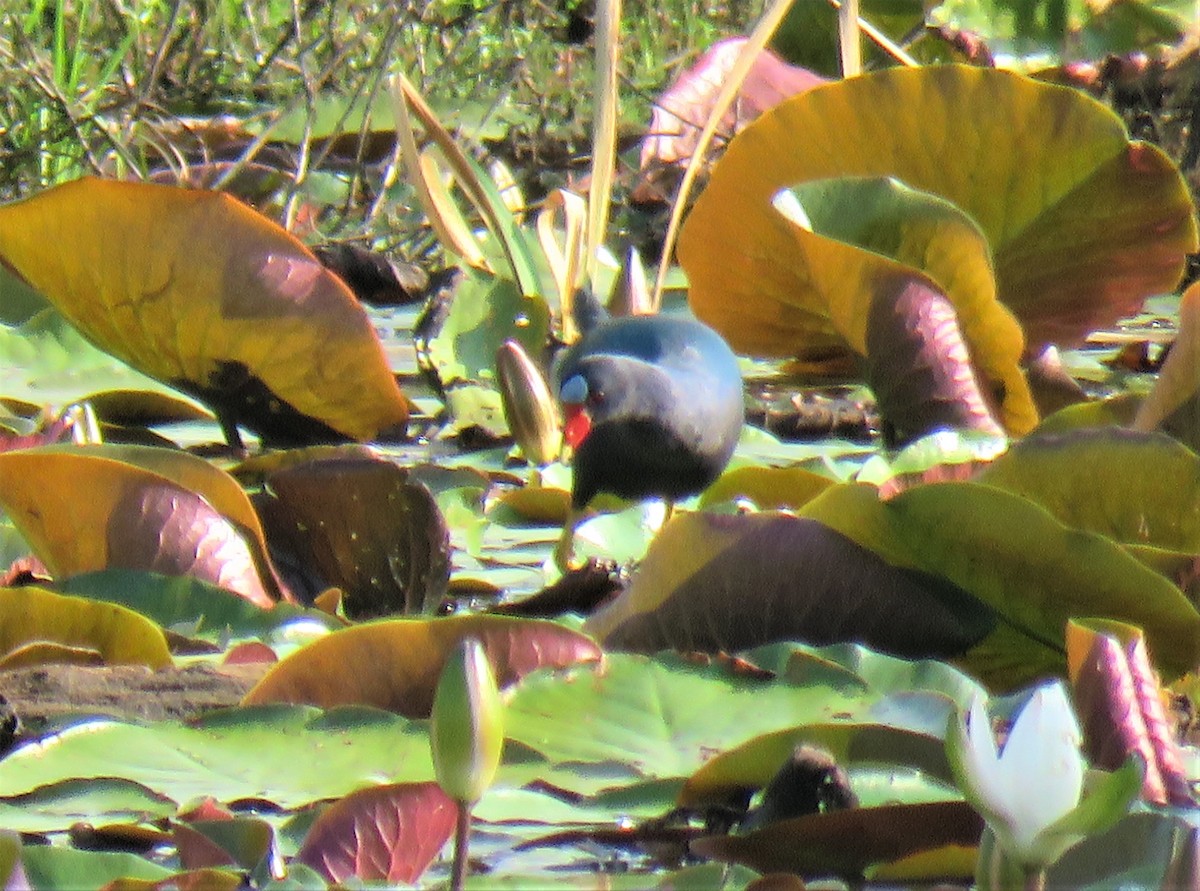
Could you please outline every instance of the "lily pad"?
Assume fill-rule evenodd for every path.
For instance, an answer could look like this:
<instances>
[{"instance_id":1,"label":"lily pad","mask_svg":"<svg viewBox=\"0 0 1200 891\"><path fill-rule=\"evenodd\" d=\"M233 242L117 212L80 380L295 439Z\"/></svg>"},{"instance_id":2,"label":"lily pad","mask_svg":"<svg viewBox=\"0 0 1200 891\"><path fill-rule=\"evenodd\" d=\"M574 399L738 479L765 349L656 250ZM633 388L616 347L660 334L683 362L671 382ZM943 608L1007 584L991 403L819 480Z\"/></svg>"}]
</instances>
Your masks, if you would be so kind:
<instances>
[{"instance_id":1,"label":"lily pad","mask_svg":"<svg viewBox=\"0 0 1200 891\"><path fill-rule=\"evenodd\" d=\"M274 666L244 700L247 706L275 702L308 703L324 706L352 703L389 709L413 717L429 717L437 680L447 657L461 639L474 637L482 641L499 683L504 686L543 666L559 667L602 658L600 648L586 636L551 622L482 615L431 619L401 619L380 621L348 628L314 642Z\"/></svg>"},{"instance_id":2,"label":"lily pad","mask_svg":"<svg viewBox=\"0 0 1200 891\"><path fill-rule=\"evenodd\" d=\"M341 438L370 439L405 422L408 407L392 376L370 322L345 285L292 236L229 195L148 184L84 178L0 209L0 258L34 288L46 296L86 337L123 361L210 404L228 424L243 424L270 442L285 443Z\"/></svg>"},{"instance_id":3,"label":"lily pad","mask_svg":"<svg viewBox=\"0 0 1200 891\"><path fill-rule=\"evenodd\" d=\"M0 589L0 652L11 654L29 644L58 644L95 651L108 664L137 664L156 669L171 664L172 660L161 628L143 616L122 607L59 594L33 586Z\"/></svg>"},{"instance_id":4,"label":"lily pad","mask_svg":"<svg viewBox=\"0 0 1200 891\"><path fill-rule=\"evenodd\" d=\"M1153 145L1129 141L1121 120L1108 108L1074 90L1039 83L1010 72L961 65L887 70L818 87L775 107L733 140L680 233L679 255L691 281L690 303L699 317L723 333L737 350L760 355L788 356L838 348L821 305L808 282L804 258L797 255L792 227L777 216L770 202L781 188L812 180L850 176L894 176L912 188L942 196L972 218L986 238L993 254L999 298L1022 322L1031 351L1046 343L1074 345L1090 332L1136 310L1146 296L1172 289L1180 279L1186 254L1197 249L1197 228L1187 187L1169 159Z\"/></svg>"},{"instance_id":5,"label":"lily pad","mask_svg":"<svg viewBox=\"0 0 1200 891\"><path fill-rule=\"evenodd\" d=\"M51 447L0 453L0 504L55 577L111 568L142 569L170 575L192 575L238 593L261 606L270 607L274 602L257 570L263 558L257 558L235 525L201 496L157 473L107 457L105 452L82 447L65 448Z\"/></svg>"}]
</instances>

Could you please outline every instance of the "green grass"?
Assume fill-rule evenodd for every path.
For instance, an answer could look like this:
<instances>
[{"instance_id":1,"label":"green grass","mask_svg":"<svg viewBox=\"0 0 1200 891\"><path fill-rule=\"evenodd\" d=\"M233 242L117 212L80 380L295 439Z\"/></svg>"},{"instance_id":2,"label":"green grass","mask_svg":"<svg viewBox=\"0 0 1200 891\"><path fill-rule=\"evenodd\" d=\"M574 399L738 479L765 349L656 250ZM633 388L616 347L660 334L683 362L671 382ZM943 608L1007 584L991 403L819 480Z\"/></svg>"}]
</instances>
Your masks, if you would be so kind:
<instances>
[{"instance_id":1,"label":"green grass","mask_svg":"<svg viewBox=\"0 0 1200 891\"><path fill-rule=\"evenodd\" d=\"M194 119L232 113L256 132L291 109L307 120L311 133L319 97L335 95L348 102L378 95L385 74L402 68L438 109L470 135L504 139L532 158L554 159L553 152L585 153L590 126L591 49L568 43L568 14L561 3L446 2L394 4L313 0L37 0L27 8L0 11L0 198L14 198L88 172L143 175L157 167L178 166L191 151L177 131ZM676 66L721 34L735 32L758 11L750 3L707 0L638 1L626 4L623 60L629 124L646 120L650 96L666 82Z\"/></svg>"}]
</instances>

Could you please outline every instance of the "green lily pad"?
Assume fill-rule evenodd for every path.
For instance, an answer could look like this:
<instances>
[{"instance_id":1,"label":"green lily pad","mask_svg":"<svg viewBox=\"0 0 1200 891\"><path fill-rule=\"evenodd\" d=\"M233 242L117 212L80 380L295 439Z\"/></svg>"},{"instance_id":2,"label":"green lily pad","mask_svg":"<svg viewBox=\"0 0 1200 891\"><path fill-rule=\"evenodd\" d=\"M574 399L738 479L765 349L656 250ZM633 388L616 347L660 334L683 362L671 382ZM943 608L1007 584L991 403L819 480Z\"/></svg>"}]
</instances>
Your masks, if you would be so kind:
<instances>
[{"instance_id":1,"label":"green lily pad","mask_svg":"<svg viewBox=\"0 0 1200 891\"><path fill-rule=\"evenodd\" d=\"M179 802L209 796L224 802L257 797L286 808L294 808L316 800L337 797L370 782L424 781L434 777L425 726L379 710L364 708L339 708L324 713L308 706L275 706L226 709L187 723L167 722L142 725L93 718L13 749L0 763L0 794L10 796L74 778L111 777L132 781Z\"/></svg>"},{"instance_id":2,"label":"green lily pad","mask_svg":"<svg viewBox=\"0 0 1200 891\"><path fill-rule=\"evenodd\" d=\"M825 687L804 687L781 682L741 677L720 666L699 667L672 657L653 658L609 653L601 668L574 667L558 673L539 671L522 680L507 707L505 722L509 738L534 749L553 761L624 764L646 778L688 776L715 752L733 747L761 733L794 725L797 721L847 719L869 707L876 697L870 694L851 695Z\"/></svg>"}]
</instances>

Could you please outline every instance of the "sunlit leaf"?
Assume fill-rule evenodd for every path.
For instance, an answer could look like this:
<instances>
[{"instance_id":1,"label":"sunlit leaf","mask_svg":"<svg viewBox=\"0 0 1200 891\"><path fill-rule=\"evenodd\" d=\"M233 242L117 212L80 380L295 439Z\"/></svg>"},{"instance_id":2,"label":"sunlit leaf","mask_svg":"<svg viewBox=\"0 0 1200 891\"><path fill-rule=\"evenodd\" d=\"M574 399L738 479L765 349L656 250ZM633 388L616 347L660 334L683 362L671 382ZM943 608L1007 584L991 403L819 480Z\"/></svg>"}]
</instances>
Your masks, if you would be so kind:
<instances>
[{"instance_id":1,"label":"sunlit leaf","mask_svg":"<svg viewBox=\"0 0 1200 891\"><path fill-rule=\"evenodd\" d=\"M438 676L451 650L465 637L480 638L502 688L541 666L560 667L582 661L597 661L602 655L597 645L584 635L551 622L479 615L432 619L411 619L379 621L342 630L311 644L277 664L245 698L247 706L273 702L309 703L326 707L348 703L378 706L412 717L429 717Z\"/></svg>"},{"instance_id":2,"label":"sunlit leaf","mask_svg":"<svg viewBox=\"0 0 1200 891\"><path fill-rule=\"evenodd\" d=\"M434 782L369 787L347 795L325 810L310 829L297 856L329 881L340 882L352 878L368 880L409 883L416 882L453 833L458 806Z\"/></svg>"},{"instance_id":3,"label":"sunlit leaf","mask_svg":"<svg viewBox=\"0 0 1200 891\"><path fill-rule=\"evenodd\" d=\"M342 627L344 622L319 610L301 608L284 602L266 609L215 585L190 576L167 576L156 573L122 569L111 569L80 574L51 584L56 591L93 600L114 603L143 614L162 626L167 627L186 623L191 626L190 635L217 639L224 635L236 637L260 637L268 635L291 622L301 621L318 624L331 630Z\"/></svg>"},{"instance_id":4,"label":"sunlit leaf","mask_svg":"<svg viewBox=\"0 0 1200 891\"><path fill-rule=\"evenodd\" d=\"M716 752L731 748L763 733L834 718L853 720L878 700L877 694L818 685L790 684L739 675L720 665L699 666L668 656L654 658L610 653L600 666L581 665L562 672L541 671L522 679L506 706L505 721L509 738L532 748L553 761L573 763L576 773L586 773L580 765L597 764L610 772L622 765L634 777L688 777Z\"/></svg>"},{"instance_id":5,"label":"sunlit leaf","mask_svg":"<svg viewBox=\"0 0 1200 891\"><path fill-rule=\"evenodd\" d=\"M1120 623L1082 620L1069 623L1066 636L1068 661L1074 703L1084 728L1085 749L1092 764L1106 770L1118 770L1134 751L1143 759L1142 795L1148 800L1161 805L1172 804L1186 808L1195 804L1183 764L1183 757L1164 706L1164 692L1152 668L1140 630Z\"/></svg>"},{"instance_id":6,"label":"sunlit leaf","mask_svg":"<svg viewBox=\"0 0 1200 891\"><path fill-rule=\"evenodd\" d=\"M91 344L53 308L48 308L17 327L0 327L0 395L20 399L32 405L54 404L61 406L83 399L98 391L123 389L158 392L169 395L178 392L139 372Z\"/></svg>"},{"instance_id":7,"label":"sunlit leaf","mask_svg":"<svg viewBox=\"0 0 1200 891\"><path fill-rule=\"evenodd\" d=\"M406 421L407 408L367 317L342 282L324 268L300 242L235 199L221 193L84 178L0 209L0 256L31 285L50 299L88 338L127 363L212 405L224 419L245 425L267 440L283 443L334 438L369 439Z\"/></svg>"},{"instance_id":8,"label":"sunlit leaf","mask_svg":"<svg viewBox=\"0 0 1200 891\"><path fill-rule=\"evenodd\" d=\"M1023 333L1010 311L998 302L991 250L984 234L970 217L934 191L920 191L891 178L849 177L802 182L774 197L773 206L791 222L797 254L793 276L806 278L805 307L828 316L828 329L868 360L871 381L886 417L894 404L891 379L914 364L934 381L924 380L920 389L944 390L976 386L1001 395L996 401L1006 426L1015 433L1027 432L1038 419L1024 375L1018 367L1024 345ZM928 344L922 356L906 355L903 345L917 337ZM973 414L980 414L979 395L974 395ZM947 299L952 309L937 306ZM961 337L965 344L948 343Z\"/></svg>"},{"instance_id":9,"label":"sunlit leaf","mask_svg":"<svg viewBox=\"0 0 1200 891\"><path fill-rule=\"evenodd\" d=\"M125 879L141 879L157 882L170 876L172 871L141 857L128 853L81 851L55 845L36 846L29 845L22 848L21 858L31 889L101 889L107 882Z\"/></svg>"},{"instance_id":10,"label":"sunlit leaf","mask_svg":"<svg viewBox=\"0 0 1200 891\"><path fill-rule=\"evenodd\" d=\"M1077 616L1107 617L1143 627L1157 666L1171 677L1183 674L1200 662L1200 613L1172 583L1136 560L1109 538L1063 525L1040 507L1019 496L977 483L946 483L915 487L886 502L896 531L928 571L939 574L990 606L1002 617L995 635L967 657L967 663L991 685L1005 687L1025 683L1048 671L1065 672L1064 637L1067 620ZM1015 632L1041 647L1041 655L1022 651L1008 635Z\"/></svg>"},{"instance_id":11,"label":"sunlit leaf","mask_svg":"<svg viewBox=\"0 0 1200 891\"><path fill-rule=\"evenodd\" d=\"M428 365L443 388L472 383L482 383L495 390L495 359L497 351L508 340L515 340L532 356L539 357L545 346L549 328L549 315L546 303L540 297L524 296L514 282L475 272L466 272L445 302L437 304L417 333L419 355ZM460 424L469 420L460 417ZM494 403L499 406L498 394Z\"/></svg>"},{"instance_id":12,"label":"sunlit leaf","mask_svg":"<svg viewBox=\"0 0 1200 891\"><path fill-rule=\"evenodd\" d=\"M740 467L726 471L701 494L700 506L704 507L727 501L748 498L761 509L797 509L836 482L832 479L800 467L779 468L760 465Z\"/></svg>"},{"instance_id":13,"label":"sunlit leaf","mask_svg":"<svg viewBox=\"0 0 1200 891\"><path fill-rule=\"evenodd\" d=\"M113 778L75 778L40 787L27 793L0 799L0 828L29 833L63 831L80 821L98 823L138 822L173 817L179 807L176 802L133 781Z\"/></svg>"},{"instance_id":14,"label":"sunlit leaf","mask_svg":"<svg viewBox=\"0 0 1200 891\"><path fill-rule=\"evenodd\" d=\"M696 513L674 517L655 540L624 594L588 620L584 627L610 647L653 652L661 648L734 651L778 640L800 640L817 644L856 640L886 652L912 657L947 657L963 654L992 631L997 617L985 604L933 576L898 567L816 520L769 514L725 516Z\"/></svg>"},{"instance_id":15,"label":"sunlit leaf","mask_svg":"<svg viewBox=\"0 0 1200 891\"><path fill-rule=\"evenodd\" d=\"M361 786L367 776L388 782L425 781L433 778L426 728L377 709L343 708L326 713L300 706L274 706L265 708L225 709L185 723L168 721L146 724L91 718L65 725L61 730L12 750L0 762L0 794L7 796L30 792L40 786L86 776L123 778L138 783L179 803L208 796L224 802L257 797L291 809L316 800L339 797Z\"/></svg>"},{"instance_id":16,"label":"sunlit leaf","mask_svg":"<svg viewBox=\"0 0 1200 891\"><path fill-rule=\"evenodd\" d=\"M270 607L275 601L263 584L253 552L237 528L202 497L157 473L104 456L87 448L49 448L0 453L0 504L56 577L110 568L141 569L171 575L191 575L238 593L261 606Z\"/></svg>"},{"instance_id":17,"label":"sunlit leaf","mask_svg":"<svg viewBox=\"0 0 1200 891\"><path fill-rule=\"evenodd\" d=\"M1025 439L982 469L977 480L1020 495L1044 507L1063 524L1101 533L1120 542L1154 546L1192 554L1200 553L1200 503L1195 496L1200 489L1200 457L1164 434L1138 433L1113 427L1083 429L1059 435L1041 435Z\"/></svg>"},{"instance_id":18,"label":"sunlit leaf","mask_svg":"<svg viewBox=\"0 0 1200 891\"><path fill-rule=\"evenodd\" d=\"M911 187L940 195L969 215L985 234L994 257L999 297L1023 323L1030 349L1048 342L1070 345L1137 308L1146 296L1173 288L1181 275L1185 254L1197 248L1196 224L1185 183L1166 156L1151 145L1129 142L1122 122L1112 111L1074 90L1045 85L1005 71L958 66L887 70L819 87L786 102L757 120L732 142L688 219L678 249L691 283L690 301L697 314L724 334L739 351L783 357L837 347L796 250L790 226L776 216L770 202L779 189L811 180L849 176L894 176Z\"/></svg>"},{"instance_id":19,"label":"sunlit leaf","mask_svg":"<svg viewBox=\"0 0 1200 891\"><path fill-rule=\"evenodd\" d=\"M162 629L144 617L125 608L57 594L37 587L28 587L0 589L0 652L8 653L32 643L54 643L97 651L109 664L138 664L157 669L172 663Z\"/></svg>"}]
</instances>

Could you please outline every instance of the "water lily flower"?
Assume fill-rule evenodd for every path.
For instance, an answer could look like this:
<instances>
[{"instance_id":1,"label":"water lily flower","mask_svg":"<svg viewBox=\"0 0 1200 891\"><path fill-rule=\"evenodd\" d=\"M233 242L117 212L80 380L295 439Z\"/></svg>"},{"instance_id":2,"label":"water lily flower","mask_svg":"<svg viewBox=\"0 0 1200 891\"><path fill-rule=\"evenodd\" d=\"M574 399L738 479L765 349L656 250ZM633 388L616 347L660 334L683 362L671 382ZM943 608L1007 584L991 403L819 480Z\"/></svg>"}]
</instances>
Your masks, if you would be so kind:
<instances>
[{"instance_id":1,"label":"water lily flower","mask_svg":"<svg viewBox=\"0 0 1200 891\"><path fill-rule=\"evenodd\" d=\"M1016 716L1003 748L998 750L989 717L981 699L976 698L967 714L952 717L947 734L947 755L962 793L984 818L1005 854L1027 871L1043 870L1086 836L1112 826L1123 815L1140 789L1141 764L1135 759L1100 781L1086 799L1082 798L1085 766L1080 749L1081 730L1061 682L1039 686Z\"/></svg>"}]
</instances>

